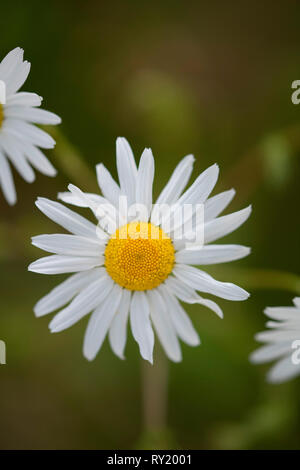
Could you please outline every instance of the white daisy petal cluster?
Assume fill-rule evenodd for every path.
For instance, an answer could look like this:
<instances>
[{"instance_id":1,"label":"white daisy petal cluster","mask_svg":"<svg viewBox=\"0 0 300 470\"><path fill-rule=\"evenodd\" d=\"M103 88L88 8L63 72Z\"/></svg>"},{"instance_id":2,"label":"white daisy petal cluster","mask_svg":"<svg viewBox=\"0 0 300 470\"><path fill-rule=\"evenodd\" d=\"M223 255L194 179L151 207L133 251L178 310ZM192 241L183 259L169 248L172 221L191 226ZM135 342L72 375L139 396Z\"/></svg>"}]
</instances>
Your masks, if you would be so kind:
<instances>
[{"instance_id":1,"label":"white daisy petal cluster","mask_svg":"<svg viewBox=\"0 0 300 470\"><path fill-rule=\"evenodd\" d=\"M258 364L265 363L277 360L278 361L269 371L267 377L268 381L274 383L280 383L288 380L300 375L300 297L293 298L294 306L290 307L268 307L263 311L270 319L266 324L269 330L256 334L255 339L258 341L266 344L251 354L250 358L251 362Z\"/></svg>"},{"instance_id":2,"label":"white daisy petal cluster","mask_svg":"<svg viewBox=\"0 0 300 470\"><path fill-rule=\"evenodd\" d=\"M142 357L152 363L155 331L168 357L177 363L182 358L179 339L192 346L200 345L200 339L181 303L199 304L207 307L223 318L222 310L214 301L202 297L198 292L212 294L221 298L236 301L247 299L249 295L245 290L233 284L216 280L204 271L193 266L221 263L239 259L248 255L251 249L238 245L221 245L212 243L236 229L250 216L251 206L226 216L219 216L234 197L234 190L226 191L213 197L209 197L217 181L219 169L215 164L203 172L188 189L184 191L192 172L194 157L188 154L177 166L170 179L157 200L159 204L171 204L174 208L173 217L184 204L204 204L204 245L194 245L192 250L186 247L187 235L184 231L181 239L175 236L179 228L172 221L168 224L159 216L156 205L152 206L152 188L154 176L154 160L150 149L144 150L137 168L132 150L125 138L118 138L116 144L118 184L102 164L97 165L97 179L102 195L84 193L74 186L69 184L70 192L58 194L61 200L79 207L90 207L98 220L94 224L62 204L43 198L38 198L36 205L43 213L71 234L38 235L31 240L34 245L53 254L33 262L29 267L30 271L45 274L75 273L38 302L35 307L35 314L39 317L60 309L50 323L50 331L57 332L64 330L92 312L85 334L83 352L88 360L94 360L107 334L113 353L124 359L128 320ZM126 197L128 204L141 204L150 211L138 220L126 219L120 208L119 201L122 196ZM104 206L110 208L108 218L115 209L120 216L118 225L110 230L103 224L99 211ZM193 225L195 215L192 211L189 216ZM148 238L151 229L156 237ZM139 236L135 231L138 226Z\"/></svg>"},{"instance_id":3,"label":"white daisy petal cluster","mask_svg":"<svg viewBox=\"0 0 300 470\"><path fill-rule=\"evenodd\" d=\"M34 168L45 175L54 176L57 172L39 148L49 149L54 147L55 143L52 137L33 124L58 124L62 121L56 114L40 109L42 98L35 93L19 92L19 90L27 79L30 69L30 63L23 60L23 50L17 47L6 55L0 64L0 86L1 90L0 111L0 183L4 196L10 205L15 204L17 199L10 164L14 167L25 180L30 183L35 180Z\"/></svg>"}]
</instances>

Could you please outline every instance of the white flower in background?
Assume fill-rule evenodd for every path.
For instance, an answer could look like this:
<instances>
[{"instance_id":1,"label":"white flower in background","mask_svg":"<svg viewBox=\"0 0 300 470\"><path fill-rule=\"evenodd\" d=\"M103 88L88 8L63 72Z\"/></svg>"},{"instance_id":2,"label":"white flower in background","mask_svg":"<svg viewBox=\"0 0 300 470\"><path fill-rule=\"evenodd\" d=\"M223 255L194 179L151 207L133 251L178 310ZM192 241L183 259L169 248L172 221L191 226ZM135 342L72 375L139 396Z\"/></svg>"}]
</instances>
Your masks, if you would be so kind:
<instances>
[{"instance_id":1,"label":"white flower in background","mask_svg":"<svg viewBox=\"0 0 300 470\"><path fill-rule=\"evenodd\" d=\"M92 312L85 335L83 351L86 358L90 360L94 359L108 333L111 349L123 359L129 317L132 333L139 346L142 357L152 363L154 340L153 327L168 357L174 361L181 361L180 339L193 347L200 343L199 337L180 302L198 303L209 308L222 318L223 314L219 306L211 300L202 298L196 291L207 293L226 299L236 301L247 299L249 295L245 290L233 284L215 280L205 272L190 265L207 265L240 259L249 254L249 248L238 245L219 245L211 243L232 232L247 219L251 211L251 206L226 216L218 217L234 196L234 190L226 191L208 199L218 179L218 165L213 165L201 174L187 190L183 192L192 172L194 157L188 154L176 167L170 179L157 200L159 204L176 204L176 209L186 204L204 203L205 219L205 246L195 246L193 250L185 248L185 239L176 239L174 229L166 233L159 224L157 212L154 208L149 219L131 221L122 219L114 234L106 232L101 228L101 219L98 227L61 204L44 198L38 198L36 205L46 215L71 233L34 236L32 242L35 246L54 254L40 259L30 265L28 270L44 274L75 273L38 302L34 310L37 317L47 314L68 304L50 322L50 331L57 332L64 330ZM69 186L70 192L58 195L64 201L82 207L90 207L94 213L105 204L118 210L120 196L127 196L128 204L139 203L150 209L152 205L152 187L154 175L154 160L150 149L144 150L137 168L132 151L126 139L118 137L116 147L119 185L111 176L107 169L101 164L97 165L97 180L103 196L82 192L73 185Z\"/></svg>"},{"instance_id":2,"label":"white flower in background","mask_svg":"<svg viewBox=\"0 0 300 470\"><path fill-rule=\"evenodd\" d=\"M1 89L0 112L0 184L4 195L8 203L12 205L16 203L16 193L10 166L11 163L24 179L30 183L34 181L35 175L32 167L44 174L54 176L57 172L39 148L54 148L55 142L51 136L32 124L58 124L62 121L58 116L52 113L38 108L41 104L42 98L34 93L18 92L26 80L30 70L30 63L23 60L23 50L17 47L6 55L0 64L0 79Z\"/></svg>"},{"instance_id":3,"label":"white flower in background","mask_svg":"<svg viewBox=\"0 0 300 470\"><path fill-rule=\"evenodd\" d=\"M300 374L300 296L293 299L294 306L290 307L267 307L264 312L271 320L265 324L270 330L256 334L255 339L260 342L268 343L252 353L250 357L251 362L256 363L262 363L279 360L270 370L267 376L268 381L274 383L280 383L288 380Z\"/></svg>"}]
</instances>

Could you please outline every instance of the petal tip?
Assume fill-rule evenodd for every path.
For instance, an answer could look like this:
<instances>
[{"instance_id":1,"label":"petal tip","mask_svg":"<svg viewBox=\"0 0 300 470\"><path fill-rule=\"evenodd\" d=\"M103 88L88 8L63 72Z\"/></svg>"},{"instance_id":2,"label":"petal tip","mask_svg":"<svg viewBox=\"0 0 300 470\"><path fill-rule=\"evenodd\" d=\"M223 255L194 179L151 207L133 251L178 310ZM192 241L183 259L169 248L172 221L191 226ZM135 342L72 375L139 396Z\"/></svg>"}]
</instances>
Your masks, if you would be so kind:
<instances>
[{"instance_id":1,"label":"petal tip","mask_svg":"<svg viewBox=\"0 0 300 470\"><path fill-rule=\"evenodd\" d=\"M153 366L153 355L150 357L146 357L145 355L143 356L142 356L144 360L148 362Z\"/></svg>"},{"instance_id":2,"label":"petal tip","mask_svg":"<svg viewBox=\"0 0 300 470\"><path fill-rule=\"evenodd\" d=\"M39 306L39 301L33 308L33 310L35 317L39 318L39 317L43 316L43 311Z\"/></svg>"},{"instance_id":3,"label":"petal tip","mask_svg":"<svg viewBox=\"0 0 300 470\"><path fill-rule=\"evenodd\" d=\"M17 198L10 198L12 199L7 199L7 204L8 202L9 206L13 206L16 205L17 201Z\"/></svg>"},{"instance_id":4,"label":"petal tip","mask_svg":"<svg viewBox=\"0 0 300 470\"><path fill-rule=\"evenodd\" d=\"M248 357L249 362L253 364L256 364L257 362L256 355L256 351L253 351L253 353L252 351Z\"/></svg>"},{"instance_id":5,"label":"petal tip","mask_svg":"<svg viewBox=\"0 0 300 470\"><path fill-rule=\"evenodd\" d=\"M28 271L32 272L36 272L34 267L35 263L35 262L31 263L30 263L27 269Z\"/></svg>"},{"instance_id":6,"label":"petal tip","mask_svg":"<svg viewBox=\"0 0 300 470\"><path fill-rule=\"evenodd\" d=\"M92 361L95 359L95 355L90 353L91 352L83 351L83 355L87 361L91 362Z\"/></svg>"},{"instance_id":7,"label":"petal tip","mask_svg":"<svg viewBox=\"0 0 300 470\"><path fill-rule=\"evenodd\" d=\"M194 163L196 159L194 155L192 154L188 154L188 155L185 156L187 157L184 157L186 162L187 160L189 164L193 165L193 163Z\"/></svg>"}]
</instances>

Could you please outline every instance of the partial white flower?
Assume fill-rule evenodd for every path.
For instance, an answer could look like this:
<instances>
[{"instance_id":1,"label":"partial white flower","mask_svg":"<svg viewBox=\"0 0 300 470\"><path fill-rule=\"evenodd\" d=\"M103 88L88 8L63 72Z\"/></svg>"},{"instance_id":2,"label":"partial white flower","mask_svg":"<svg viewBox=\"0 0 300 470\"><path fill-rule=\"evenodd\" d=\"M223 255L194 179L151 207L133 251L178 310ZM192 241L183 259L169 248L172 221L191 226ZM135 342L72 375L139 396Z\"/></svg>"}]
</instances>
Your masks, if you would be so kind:
<instances>
[{"instance_id":1,"label":"partial white flower","mask_svg":"<svg viewBox=\"0 0 300 470\"><path fill-rule=\"evenodd\" d=\"M267 307L264 312L271 320L265 323L269 330L256 334L255 339L266 344L251 354L250 361L257 364L269 362L277 360L277 362L270 370L267 375L267 380L272 383L281 383L300 375L300 297L293 298L294 306L290 307Z\"/></svg>"},{"instance_id":2,"label":"partial white flower","mask_svg":"<svg viewBox=\"0 0 300 470\"><path fill-rule=\"evenodd\" d=\"M23 60L23 50L17 47L6 55L0 64L0 82L1 86L0 115L0 184L4 195L8 203L12 205L16 203L17 198L10 165L14 166L19 173L27 182L32 183L35 178L33 168L48 176L55 176L56 170L39 148L54 148L55 142L51 136L33 124L58 124L62 121L56 114L38 108L41 104L42 98L35 93L23 92L18 92L26 80L30 70L30 63Z\"/></svg>"},{"instance_id":3,"label":"partial white flower","mask_svg":"<svg viewBox=\"0 0 300 470\"><path fill-rule=\"evenodd\" d=\"M234 195L234 191L230 190L209 198L217 180L219 170L217 165L213 165L202 173L188 189L184 191L193 168L194 156L188 155L177 165L169 181L158 198L159 204L172 204L174 208L174 217L183 204L203 203L205 209L204 246L194 245L192 250L185 248L185 231L182 239L177 239L174 234L179 230L170 214L160 220L156 205L152 210L152 187L154 175L154 160L150 149L144 150L137 168L131 148L125 138L118 138L116 147L119 185L111 176L107 169L100 163L97 167L97 178L102 195L84 193L74 186L69 184L70 192L58 194L61 200L79 207L89 207L98 218L96 225L59 203L43 198L38 198L36 205L44 214L67 230L70 234L39 235L31 239L34 245L53 254L38 260L29 266L29 270L44 274L75 273L38 302L34 310L38 317L60 309L50 324L50 331L57 332L64 330L92 312L85 335L83 353L88 360L94 359L107 335L112 349L117 356L124 358L128 319L134 337L138 344L142 357L152 363L155 331L168 357L176 363L182 359L179 339L192 346L200 344L199 336L180 302L206 306L222 318L222 310L213 300L202 298L197 291L236 301L247 299L249 295L245 290L231 283L217 281L205 272L192 266L214 264L240 259L249 254L250 248L238 245L219 245L210 243L238 228L250 216L251 206L232 214L219 217ZM128 203L142 204L151 212L141 215L142 219L126 218L118 199L126 196ZM108 221L115 221L114 214L119 213L118 224L113 229L106 226L100 213L105 206ZM190 215L192 224L196 223L193 211ZM168 216L171 220L170 229L165 221Z\"/></svg>"}]
</instances>

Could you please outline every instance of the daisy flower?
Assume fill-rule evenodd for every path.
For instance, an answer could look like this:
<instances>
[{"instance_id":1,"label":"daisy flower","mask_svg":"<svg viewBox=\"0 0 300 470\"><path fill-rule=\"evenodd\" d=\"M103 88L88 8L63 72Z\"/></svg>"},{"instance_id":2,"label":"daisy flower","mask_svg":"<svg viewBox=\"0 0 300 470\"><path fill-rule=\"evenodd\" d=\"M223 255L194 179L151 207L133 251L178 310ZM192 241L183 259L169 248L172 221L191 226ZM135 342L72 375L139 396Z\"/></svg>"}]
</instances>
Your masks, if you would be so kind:
<instances>
[{"instance_id":1,"label":"daisy flower","mask_svg":"<svg viewBox=\"0 0 300 470\"><path fill-rule=\"evenodd\" d=\"M288 380L300 374L300 297L293 298L294 306L290 307L267 307L264 312L270 319L266 324L269 330L256 334L255 339L260 342L268 343L252 353L250 359L252 363L263 363L279 360L270 370L267 376L268 381L274 383L280 383Z\"/></svg>"},{"instance_id":2,"label":"daisy flower","mask_svg":"<svg viewBox=\"0 0 300 470\"><path fill-rule=\"evenodd\" d=\"M81 207L89 207L97 218L97 226L60 203L39 197L35 205L47 216L71 233L33 236L32 244L53 254L35 261L29 267L30 271L44 274L75 273L38 302L34 309L36 316L40 317L65 306L51 321L49 327L52 332L59 332L73 325L86 315L92 312L85 334L83 352L88 361L94 359L107 335L113 352L123 359L129 319L132 333L139 346L141 356L152 363L155 331L168 357L176 363L182 359L179 339L192 346L199 345L200 339L180 302L206 306L222 318L222 311L216 303L199 295L198 291L234 301L245 300L249 294L241 288L231 283L217 281L204 271L191 265L207 265L240 259L249 254L249 248L238 245L218 245L213 242L238 228L248 217L251 211L250 207L228 215L218 217L234 196L234 191L230 190L209 198L218 178L218 165L213 165L203 172L184 193L184 191L192 171L194 159L192 155L186 156L177 166L153 208L152 205L152 188L154 176L154 159L150 149L145 149L137 166L130 146L125 138L118 138L116 143L117 165L119 185L102 163L96 166L97 178L102 195L84 193L73 185L69 185L69 192L59 194L60 200ZM185 204L194 207L195 203L204 205L205 222L204 245L195 243L187 247L188 233L184 231L182 237L176 236L180 227L175 224L176 214ZM125 216L119 200L124 196L129 205L138 204L149 210L139 218ZM160 217L157 208L161 205L172 205L173 213ZM108 219L113 219L114 223L107 230L100 212L105 205ZM193 210L184 221L195 223ZM113 213L118 213L118 222L113 218ZM169 227L166 219L172 217Z\"/></svg>"},{"instance_id":3,"label":"daisy flower","mask_svg":"<svg viewBox=\"0 0 300 470\"><path fill-rule=\"evenodd\" d=\"M57 172L39 148L54 148L55 142L51 136L32 124L58 124L62 121L58 116L50 112L38 108L41 104L42 98L34 93L18 92L26 80L30 70L30 63L23 60L23 50L17 47L6 55L0 64L0 82L1 88L0 113L0 184L4 195L8 203L12 205L16 203L16 193L10 164L14 166L19 173L27 182L32 183L36 177L32 167L44 174L54 176Z\"/></svg>"}]
</instances>

